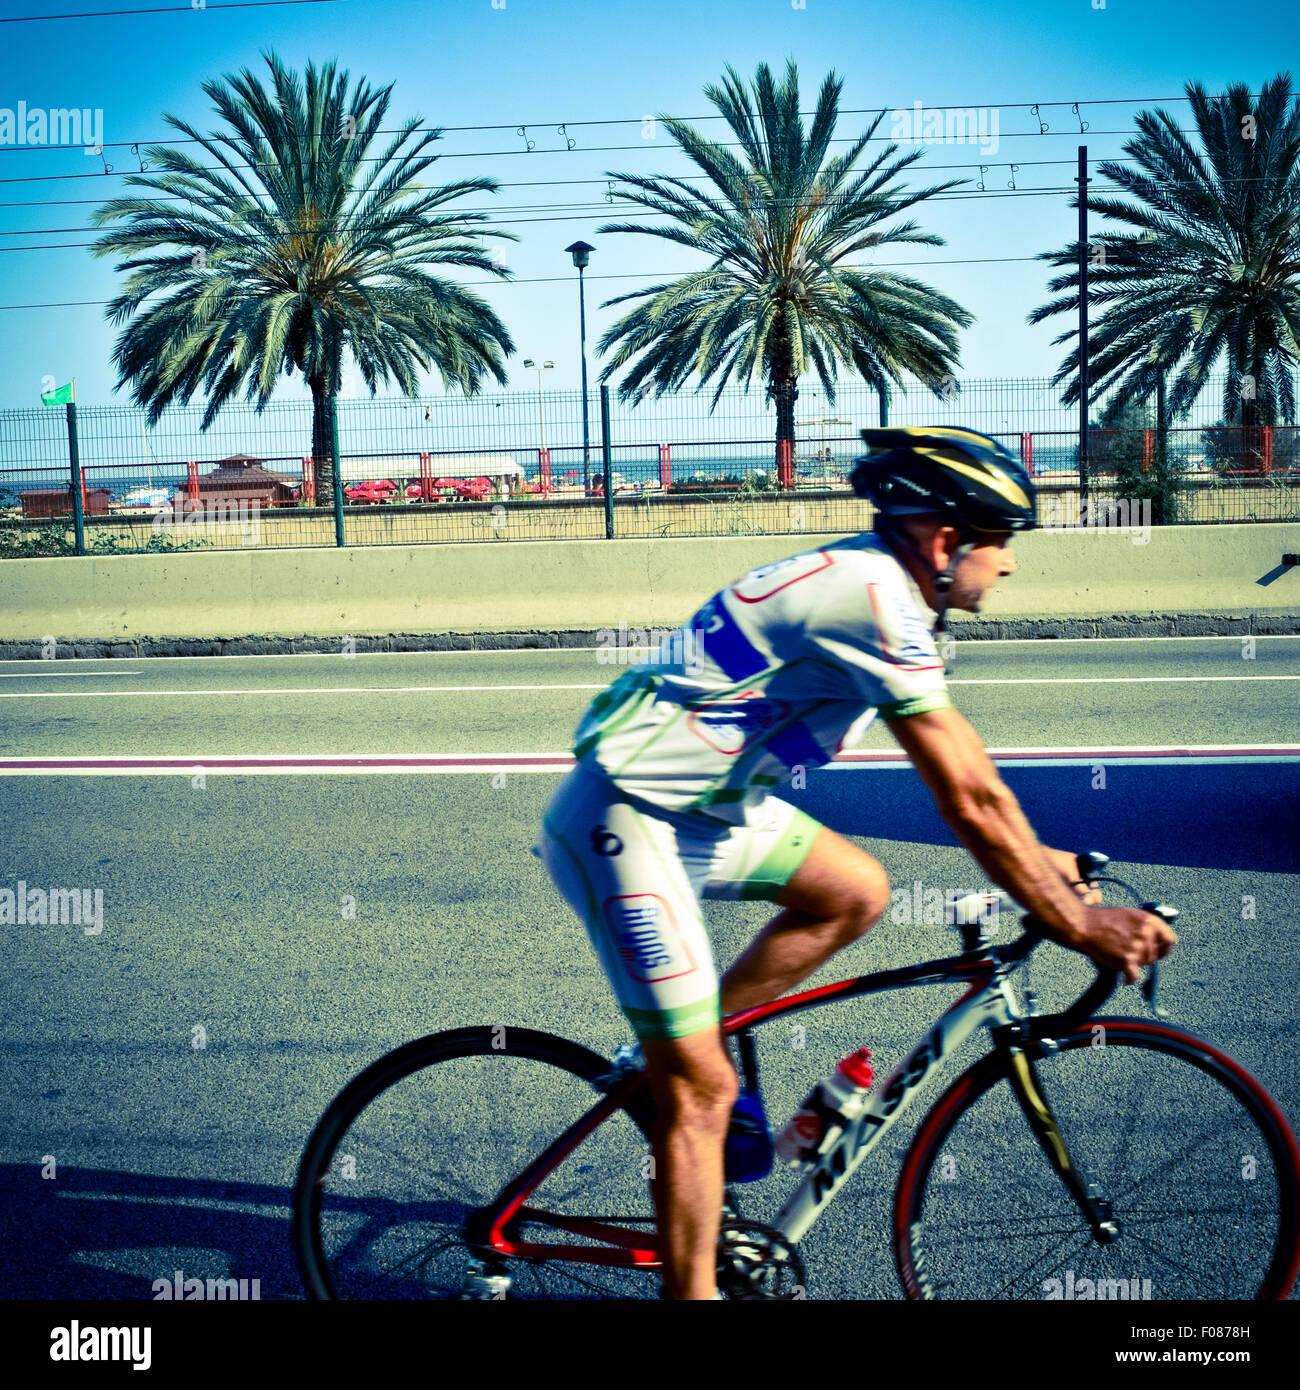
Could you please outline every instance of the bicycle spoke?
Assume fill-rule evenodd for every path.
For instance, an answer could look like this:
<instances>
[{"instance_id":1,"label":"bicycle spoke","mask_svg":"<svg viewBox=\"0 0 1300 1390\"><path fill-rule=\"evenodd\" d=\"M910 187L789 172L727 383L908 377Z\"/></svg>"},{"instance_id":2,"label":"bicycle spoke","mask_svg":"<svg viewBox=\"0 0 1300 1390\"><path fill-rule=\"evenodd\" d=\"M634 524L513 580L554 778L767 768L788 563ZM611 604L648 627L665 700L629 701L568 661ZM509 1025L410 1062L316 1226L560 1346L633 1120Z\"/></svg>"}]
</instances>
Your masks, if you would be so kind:
<instances>
[{"instance_id":1,"label":"bicycle spoke","mask_svg":"<svg viewBox=\"0 0 1300 1390\"><path fill-rule=\"evenodd\" d=\"M545 1287L540 1278L539 1270L545 1268L553 1273L600 1294L604 1292L601 1287L578 1275L571 1270L563 1267L559 1262L547 1261L527 1261L526 1267L539 1287Z\"/></svg>"},{"instance_id":2,"label":"bicycle spoke","mask_svg":"<svg viewBox=\"0 0 1300 1390\"><path fill-rule=\"evenodd\" d=\"M1069 1242L1068 1237L1066 1241L1059 1242L1045 1257L1040 1255L1024 1270L1018 1276L1002 1286L992 1297L999 1298L1020 1279L1027 1278L1044 1259L1050 1260ZM1075 1249L1084 1249L1090 1236L1090 1232L1085 1238Z\"/></svg>"},{"instance_id":3,"label":"bicycle spoke","mask_svg":"<svg viewBox=\"0 0 1300 1390\"><path fill-rule=\"evenodd\" d=\"M1130 1120L1127 1126L1122 1130L1120 1138L1120 1152L1118 1157L1112 1156L1110 1172L1121 1173L1125 1170L1123 1165L1128 1153L1137 1118L1130 1109ZM1128 1094L1132 1097L1137 1093L1131 1087Z\"/></svg>"},{"instance_id":4,"label":"bicycle spoke","mask_svg":"<svg viewBox=\"0 0 1300 1390\"><path fill-rule=\"evenodd\" d=\"M1180 1217L1241 1215L1241 1209L1236 1207L1224 1207L1220 1208L1196 1208L1143 1211L1145 1210L1126 1208L1120 1213L1126 1226L1130 1224L1134 1217L1147 1218L1142 1224L1148 1224L1150 1220L1170 1220ZM1250 1215L1267 1216L1275 1219L1281 1214L1272 1208L1257 1212L1251 1210Z\"/></svg>"},{"instance_id":5,"label":"bicycle spoke","mask_svg":"<svg viewBox=\"0 0 1300 1390\"><path fill-rule=\"evenodd\" d=\"M429 1058L396 1075L347 1117L310 1181L326 1182L316 1228L330 1285L339 1297L456 1297L473 1251L464 1236L470 1214L484 1209L554 1146L604 1094L559 1062L525 1052L439 1055L433 1048ZM626 1155L641 1133L627 1111L613 1111L611 1124L588 1135L578 1149L562 1154L528 1199L539 1203L534 1221L524 1215L513 1227L539 1242L574 1241L568 1222L602 1222L629 1232L654 1230L656 1220ZM523 1297L609 1297L631 1267L590 1265L578 1274L569 1262L544 1256L503 1256L503 1266L519 1275ZM520 1113L515 1098L529 1093L535 1103ZM477 1099L468 1113L456 1101L468 1093ZM601 1237L579 1235L576 1242L597 1248ZM594 1210L628 1215L588 1215ZM456 1269L458 1251L467 1262Z\"/></svg>"},{"instance_id":6,"label":"bicycle spoke","mask_svg":"<svg viewBox=\"0 0 1300 1390\"><path fill-rule=\"evenodd\" d=\"M1187 1150L1173 1154L1149 1172L1136 1179L1125 1188L1111 1197L1113 1203L1118 1204L1125 1197L1151 1179L1162 1173L1172 1164L1181 1159L1189 1158L1217 1136L1207 1133Z\"/></svg>"},{"instance_id":7,"label":"bicycle spoke","mask_svg":"<svg viewBox=\"0 0 1300 1390\"><path fill-rule=\"evenodd\" d=\"M1201 1275L1170 1256L1164 1254L1151 1242L1136 1233L1131 1233L1133 1239L1149 1251L1154 1258L1168 1265L1191 1279L1195 1283L1201 1281Z\"/></svg>"},{"instance_id":8,"label":"bicycle spoke","mask_svg":"<svg viewBox=\"0 0 1300 1390\"><path fill-rule=\"evenodd\" d=\"M1297 1243L1291 1224L1283 1225L1292 1178L1270 1143L1269 1121L1259 1100L1237 1088L1226 1068L1183 1050L1177 1039L1151 1041L1116 1022L1104 1050L1091 1051L1086 1033L1034 1062L1044 1092L1079 1175L1113 1211L1119 1239L1102 1242L1076 1209L1041 1162L1041 1146L1005 1093L1005 1075L992 1063L977 1064L977 1083L946 1118L941 1138L929 1140L921 1160L926 1175L908 1208L898 1212L903 1274L924 1269L933 1296L987 1299L1032 1297L1035 1283L1056 1269L1108 1281L1131 1278L1130 1262L1159 1275L1170 1290L1161 1297L1255 1297L1268 1288L1268 1274ZM1258 1183L1232 1185L1236 1154L1262 1154ZM946 1190L938 1180L940 1157L955 1153L963 1181ZM1172 1100L1194 1118L1186 1132L1166 1121L1164 1108Z\"/></svg>"},{"instance_id":9,"label":"bicycle spoke","mask_svg":"<svg viewBox=\"0 0 1300 1390\"><path fill-rule=\"evenodd\" d=\"M1011 1217L976 1221L967 1221L963 1223L967 1229L981 1227L1018 1225L1018 1218ZM1057 1212L1047 1212L1039 1213L1043 1219L1051 1220L1076 1218L1080 1215L1076 1207Z\"/></svg>"},{"instance_id":10,"label":"bicycle spoke","mask_svg":"<svg viewBox=\"0 0 1300 1390\"><path fill-rule=\"evenodd\" d=\"M1016 1225L1012 1230L1001 1236L990 1235L978 1236L970 1236L954 1235L951 1239L967 1243L978 1243L998 1240L1003 1241L1064 1235L1068 1236L1081 1232L1091 1232L1089 1227L1077 1224L1070 1227L1046 1230L1026 1231L1022 1225Z\"/></svg>"}]
</instances>

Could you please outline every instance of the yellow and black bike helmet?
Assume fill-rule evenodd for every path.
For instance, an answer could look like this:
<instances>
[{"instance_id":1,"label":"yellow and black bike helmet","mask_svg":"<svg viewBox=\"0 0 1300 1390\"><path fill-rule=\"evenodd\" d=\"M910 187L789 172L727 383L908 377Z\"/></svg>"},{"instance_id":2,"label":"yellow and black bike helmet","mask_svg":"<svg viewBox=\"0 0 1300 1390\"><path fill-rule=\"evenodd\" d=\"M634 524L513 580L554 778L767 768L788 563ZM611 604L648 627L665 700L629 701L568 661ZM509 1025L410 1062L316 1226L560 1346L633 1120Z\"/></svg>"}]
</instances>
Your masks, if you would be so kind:
<instances>
[{"instance_id":1,"label":"yellow and black bike helmet","mask_svg":"<svg viewBox=\"0 0 1300 1390\"><path fill-rule=\"evenodd\" d=\"M873 502L883 517L913 513L937 513L951 518L952 524L974 532L1027 531L1035 526L1035 489L1025 469L1012 454L990 437L964 428L937 427L865 428L860 433L872 452L856 460L851 480L855 494Z\"/></svg>"}]
</instances>

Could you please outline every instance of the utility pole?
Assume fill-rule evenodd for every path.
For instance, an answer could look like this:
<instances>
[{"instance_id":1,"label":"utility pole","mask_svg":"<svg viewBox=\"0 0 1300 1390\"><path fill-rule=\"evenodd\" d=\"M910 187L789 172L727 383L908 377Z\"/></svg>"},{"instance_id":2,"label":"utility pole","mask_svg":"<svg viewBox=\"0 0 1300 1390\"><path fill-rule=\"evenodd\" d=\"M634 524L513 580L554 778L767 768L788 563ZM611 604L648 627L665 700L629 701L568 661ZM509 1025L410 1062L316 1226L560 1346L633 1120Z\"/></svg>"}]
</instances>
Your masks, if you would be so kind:
<instances>
[{"instance_id":1,"label":"utility pole","mask_svg":"<svg viewBox=\"0 0 1300 1390\"><path fill-rule=\"evenodd\" d=\"M1079 254L1079 388L1078 467L1081 505L1088 501L1088 403L1089 371L1088 314L1088 269L1087 146L1078 146L1078 232Z\"/></svg>"}]
</instances>

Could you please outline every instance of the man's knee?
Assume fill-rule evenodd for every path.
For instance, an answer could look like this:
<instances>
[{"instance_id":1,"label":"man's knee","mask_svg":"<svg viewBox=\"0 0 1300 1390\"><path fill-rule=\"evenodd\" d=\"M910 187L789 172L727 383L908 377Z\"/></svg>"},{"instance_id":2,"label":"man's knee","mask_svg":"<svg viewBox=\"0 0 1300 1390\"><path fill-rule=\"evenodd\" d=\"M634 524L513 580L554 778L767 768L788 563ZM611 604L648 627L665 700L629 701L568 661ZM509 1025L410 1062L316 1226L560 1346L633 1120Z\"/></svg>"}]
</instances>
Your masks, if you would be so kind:
<instances>
[{"instance_id":1,"label":"man's knee","mask_svg":"<svg viewBox=\"0 0 1300 1390\"><path fill-rule=\"evenodd\" d=\"M711 1028L684 1038L644 1040L643 1045L648 1079L659 1111L681 1119L704 1123L728 1118L739 1091L739 1082L718 1028Z\"/></svg>"},{"instance_id":2,"label":"man's knee","mask_svg":"<svg viewBox=\"0 0 1300 1390\"><path fill-rule=\"evenodd\" d=\"M855 894L845 906L839 919L842 942L847 943L858 939L880 920L890 903L890 884L886 872L877 861L872 860L859 878L855 879Z\"/></svg>"}]
</instances>

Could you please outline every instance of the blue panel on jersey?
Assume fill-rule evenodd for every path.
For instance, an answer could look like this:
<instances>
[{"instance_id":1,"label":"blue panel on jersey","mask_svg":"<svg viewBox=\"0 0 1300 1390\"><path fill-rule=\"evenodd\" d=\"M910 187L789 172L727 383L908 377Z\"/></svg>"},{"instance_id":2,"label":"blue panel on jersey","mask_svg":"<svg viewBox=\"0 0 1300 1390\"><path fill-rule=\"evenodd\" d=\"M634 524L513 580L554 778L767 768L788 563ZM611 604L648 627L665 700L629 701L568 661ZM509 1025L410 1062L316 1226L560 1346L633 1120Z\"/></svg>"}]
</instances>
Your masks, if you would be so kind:
<instances>
[{"instance_id":1,"label":"blue panel on jersey","mask_svg":"<svg viewBox=\"0 0 1300 1390\"><path fill-rule=\"evenodd\" d=\"M768 663L741 630L722 602L716 596L700 611L705 620L703 643L705 653L733 682L758 674L768 669ZM722 625L713 627L715 621Z\"/></svg>"},{"instance_id":2,"label":"blue panel on jersey","mask_svg":"<svg viewBox=\"0 0 1300 1390\"><path fill-rule=\"evenodd\" d=\"M766 749L789 767L800 765L817 767L827 762L827 755L804 724L796 723L774 735L767 743Z\"/></svg>"}]
</instances>

